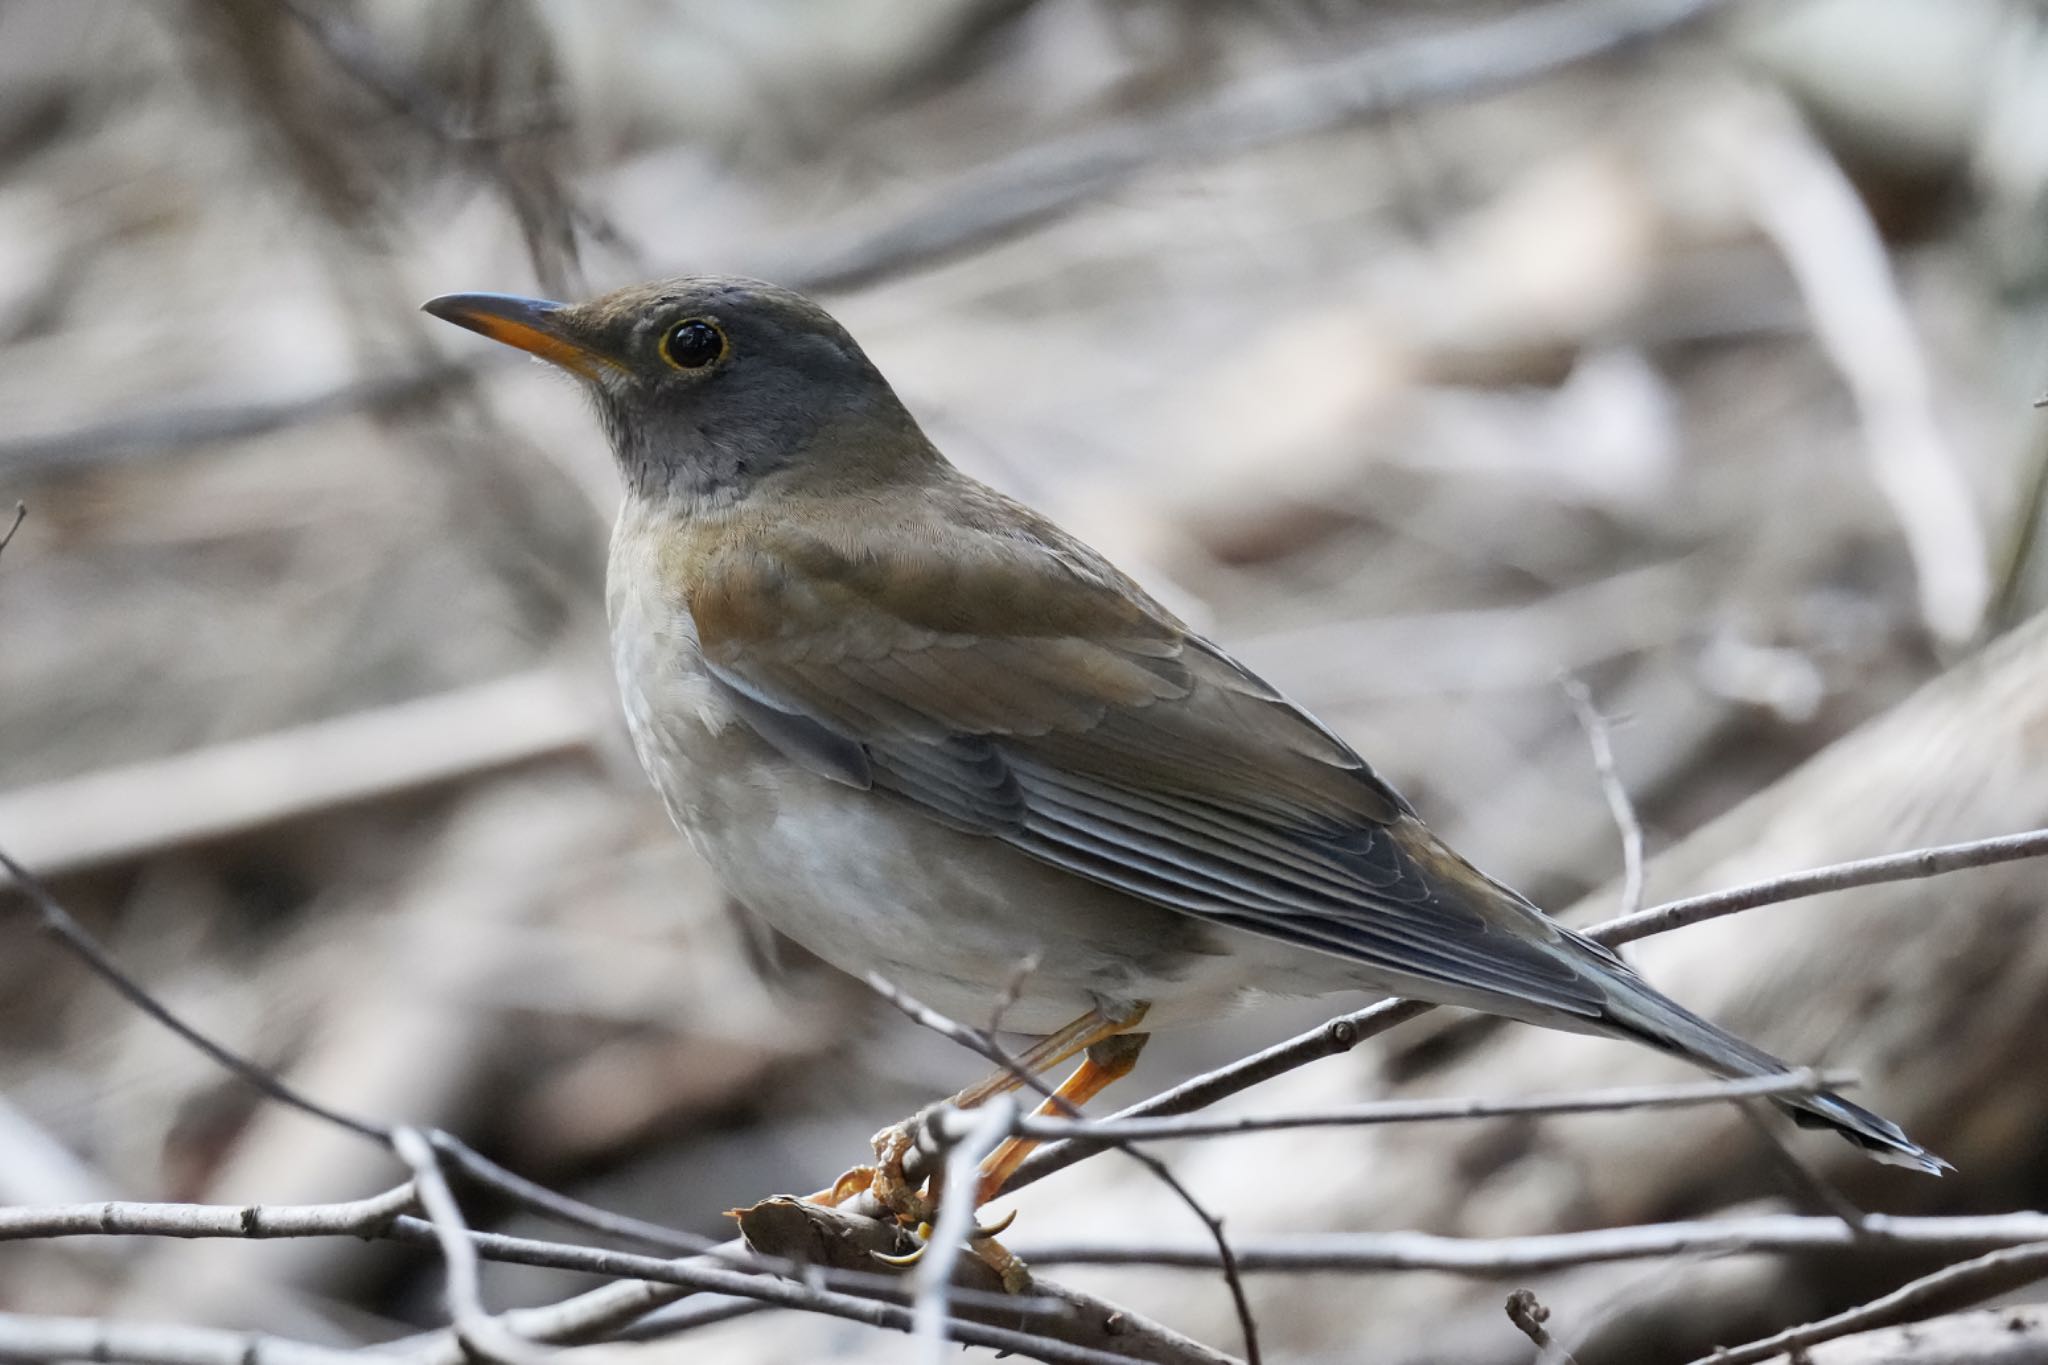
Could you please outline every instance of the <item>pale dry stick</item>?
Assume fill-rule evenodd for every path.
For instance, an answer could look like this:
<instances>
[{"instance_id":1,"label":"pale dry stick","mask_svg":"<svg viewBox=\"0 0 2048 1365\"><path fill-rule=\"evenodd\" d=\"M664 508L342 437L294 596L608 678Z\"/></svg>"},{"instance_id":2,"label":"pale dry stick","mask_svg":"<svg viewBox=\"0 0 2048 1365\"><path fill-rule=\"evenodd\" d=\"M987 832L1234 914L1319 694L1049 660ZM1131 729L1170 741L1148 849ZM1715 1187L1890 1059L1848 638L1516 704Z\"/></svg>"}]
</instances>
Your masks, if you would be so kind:
<instances>
[{"instance_id":1,"label":"pale dry stick","mask_svg":"<svg viewBox=\"0 0 2048 1365\"><path fill-rule=\"evenodd\" d=\"M1885 243L1861 196L1829 152L1807 131L1787 101L1746 94L1705 128L1700 144L1741 189L1752 218L1783 256L1810 315L1815 340L1838 371L1855 403L1874 480L1897 520L1916 571L1922 617L1937 638L1954 647L1973 636L1983 617L1991 592L1989 550L1961 464L1935 418L1933 382L1892 271Z\"/></svg>"},{"instance_id":2,"label":"pale dry stick","mask_svg":"<svg viewBox=\"0 0 2048 1365\"><path fill-rule=\"evenodd\" d=\"M72 1360L143 1365L365 1365L365 1357L357 1352L313 1345L253 1332L164 1324L119 1323L95 1318L40 1316L0 1311L0 1361L37 1363Z\"/></svg>"},{"instance_id":3,"label":"pale dry stick","mask_svg":"<svg viewBox=\"0 0 2048 1365\"><path fill-rule=\"evenodd\" d=\"M622 1342L648 1342L666 1340L695 1329L772 1310L774 1306L757 1300L705 1293L695 1296L692 1301L677 1304L668 1309L649 1314L612 1335L611 1340Z\"/></svg>"},{"instance_id":4,"label":"pale dry stick","mask_svg":"<svg viewBox=\"0 0 2048 1365\"><path fill-rule=\"evenodd\" d=\"M945 1180L936 1222L913 1273L914 1288L912 1342L925 1365L944 1365L947 1359L948 1296L955 1268L975 1232L979 1164L1001 1144L1016 1116L1017 1107L1012 1094L995 1095L980 1108L970 1129L956 1140L945 1157Z\"/></svg>"},{"instance_id":5,"label":"pale dry stick","mask_svg":"<svg viewBox=\"0 0 2048 1365\"><path fill-rule=\"evenodd\" d=\"M399 703L0 794L0 826L20 860L50 876L232 836L310 815L542 760L591 752L603 722L600 710L559 670L543 668Z\"/></svg>"},{"instance_id":6,"label":"pale dry stick","mask_svg":"<svg viewBox=\"0 0 2048 1365\"><path fill-rule=\"evenodd\" d=\"M2048 1241L2048 1213L2029 1211L2008 1214L1931 1217L1867 1214L1859 1228L1832 1217L1784 1214L1650 1224L1576 1232L1490 1238L1467 1238L1410 1231L1321 1234L1237 1242L1235 1251L1246 1272L1435 1270L1464 1274L1515 1274L1590 1264L1673 1256L1862 1250L1872 1247L1967 1252ZM1041 1246L1018 1252L1035 1262L1050 1265L1141 1265L1200 1270L1218 1265L1213 1247L1191 1243L1079 1243Z\"/></svg>"},{"instance_id":7,"label":"pale dry stick","mask_svg":"<svg viewBox=\"0 0 2048 1365\"><path fill-rule=\"evenodd\" d=\"M1565 676L1561 686L1587 738L1600 786L1621 840L1623 873L1619 912L1624 918L1642 909L1645 878L1645 841L1643 828L1625 784L1619 776L1609 723L1597 708L1589 688L1578 678Z\"/></svg>"},{"instance_id":8,"label":"pale dry stick","mask_svg":"<svg viewBox=\"0 0 2048 1365\"><path fill-rule=\"evenodd\" d=\"M1060 1109L1069 1122L1086 1121L1083 1112L1010 1054L990 1031L969 1028L913 998L877 973L867 974L868 986L914 1021L985 1058ZM1204 1225L1214 1245L1244 1340L1248 1365L1262 1365L1262 1353L1253 1312L1220 1218L1209 1211L1162 1160L1127 1143L1115 1143L1118 1150L1147 1169ZM1014 976L995 1014L998 1020L1035 965L1034 961ZM1024 1118L1015 1117L1013 1127Z\"/></svg>"},{"instance_id":9,"label":"pale dry stick","mask_svg":"<svg viewBox=\"0 0 2048 1365\"><path fill-rule=\"evenodd\" d=\"M414 1186L427 1217L443 1262L446 1298L457 1336L474 1355L504 1365L537 1365L550 1354L519 1337L487 1310L482 1298L480 1262L473 1235L449 1186L433 1143L418 1129L402 1126L390 1130L391 1150L412 1170Z\"/></svg>"},{"instance_id":10,"label":"pale dry stick","mask_svg":"<svg viewBox=\"0 0 2048 1365\"><path fill-rule=\"evenodd\" d=\"M1964 1308L2035 1283L2048 1274L2048 1243L2009 1247L1942 1268L1872 1300L1829 1317L1801 1324L1732 1348L1720 1348L1691 1365L1752 1365L1799 1353L1812 1346L1841 1337Z\"/></svg>"},{"instance_id":11,"label":"pale dry stick","mask_svg":"<svg viewBox=\"0 0 2048 1365\"><path fill-rule=\"evenodd\" d=\"M556 1345L574 1345L609 1339L617 1331L698 1291L693 1288L639 1279L614 1281L550 1304L510 1311L503 1316L509 1329L532 1341ZM401 1357L412 1365L471 1365L465 1348L450 1328L441 1328L384 1344L378 1349Z\"/></svg>"},{"instance_id":12,"label":"pale dry stick","mask_svg":"<svg viewBox=\"0 0 2048 1365\"><path fill-rule=\"evenodd\" d=\"M1588 936L1610 947L1720 916L1820 894L1888 882L1926 878L1971 868L2048 856L2048 830L2035 830L1831 865L1671 902L1587 929ZM1157 1094L1112 1116L1111 1121L1187 1114L1321 1058L1346 1053L1362 1041L1436 1008L1425 1002L1393 998L1331 1020L1321 1026ZM1103 1143L1071 1139L1035 1152L1001 1191L1010 1193L1102 1150Z\"/></svg>"},{"instance_id":13,"label":"pale dry stick","mask_svg":"<svg viewBox=\"0 0 2048 1365\"><path fill-rule=\"evenodd\" d=\"M1929 878L1968 869L2048 856L2048 829L2039 829L1844 862L1669 902L1624 918L1608 921L1586 931L1590 937L1610 946L1751 909L1833 892L1892 882Z\"/></svg>"},{"instance_id":14,"label":"pale dry stick","mask_svg":"<svg viewBox=\"0 0 2048 1365\"><path fill-rule=\"evenodd\" d=\"M363 1199L319 1205L285 1206L244 1205L240 1206L118 1201L38 1207L0 1207L0 1242L80 1236L146 1236L180 1238L234 1238L256 1240L326 1236L378 1237L399 1217L418 1205L413 1185L408 1183Z\"/></svg>"},{"instance_id":15,"label":"pale dry stick","mask_svg":"<svg viewBox=\"0 0 2048 1365\"><path fill-rule=\"evenodd\" d=\"M1502 1099L1402 1100L1369 1102L1295 1114L1230 1116L1221 1118L1179 1117L1095 1120L1020 1114L1012 1127L1015 1135L1042 1140L1079 1139L1110 1143L1223 1137L1307 1128L1365 1126L1404 1123L1566 1115L1694 1107L1747 1099L1802 1095L1854 1086L1857 1073L1800 1068L1771 1076L1569 1092ZM940 1126L949 1138L958 1119L941 1115Z\"/></svg>"},{"instance_id":16,"label":"pale dry stick","mask_svg":"<svg viewBox=\"0 0 2048 1365\"><path fill-rule=\"evenodd\" d=\"M2034 1303L1961 1312L1921 1322L1875 1330L1821 1344L1809 1352L1792 1358L1786 1365L2044 1365L2048 1360L2048 1305Z\"/></svg>"},{"instance_id":17,"label":"pale dry stick","mask_svg":"<svg viewBox=\"0 0 2048 1365\"><path fill-rule=\"evenodd\" d=\"M1513 1291L1508 1297L1505 1307L1508 1318L1538 1349L1536 1365L1577 1365L1576 1359L1553 1338L1547 1326L1551 1311L1538 1301L1533 1291L1524 1288Z\"/></svg>"}]
</instances>

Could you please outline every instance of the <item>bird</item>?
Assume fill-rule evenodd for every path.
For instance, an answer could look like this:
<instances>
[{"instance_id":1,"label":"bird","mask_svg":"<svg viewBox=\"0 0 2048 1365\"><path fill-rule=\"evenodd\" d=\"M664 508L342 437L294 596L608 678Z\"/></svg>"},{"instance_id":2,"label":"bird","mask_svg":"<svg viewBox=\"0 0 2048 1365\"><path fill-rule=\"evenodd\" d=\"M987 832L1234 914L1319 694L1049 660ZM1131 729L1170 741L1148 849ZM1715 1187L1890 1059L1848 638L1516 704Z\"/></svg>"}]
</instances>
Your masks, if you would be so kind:
<instances>
[{"instance_id":1,"label":"bird","mask_svg":"<svg viewBox=\"0 0 2048 1365\"><path fill-rule=\"evenodd\" d=\"M983 1019L1001 1000L1003 1028L1039 1038L1020 1060L1033 1071L1081 1058L1057 1094L1078 1105L1129 1071L1152 1029L1224 1014L1248 999L1366 989L1649 1046L1726 1077L1774 1076L1787 1065L1663 995L1611 950L1567 927L1451 849L1340 735L1169 610L1099 553L1043 515L953 467L847 330L803 294L744 278L687 275L572 304L485 292L437 296L424 311L567 370L588 392L626 485L605 582L612 659L634 748L671 817L735 900L836 968L886 983L956 1019ZM1832 1129L1879 1160L1938 1175L1949 1167L1889 1121L1831 1092L1777 1098L1799 1123ZM930 1210L902 1178L906 1128L876 1135L878 1165L852 1171L832 1197L869 1186L908 1222ZM979 1198L996 1193L1030 1145L1015 1138L984 1162ZM953 1098L965 1108L1017 1084L1002 1072Z\"/></svg>"}]
</instances>

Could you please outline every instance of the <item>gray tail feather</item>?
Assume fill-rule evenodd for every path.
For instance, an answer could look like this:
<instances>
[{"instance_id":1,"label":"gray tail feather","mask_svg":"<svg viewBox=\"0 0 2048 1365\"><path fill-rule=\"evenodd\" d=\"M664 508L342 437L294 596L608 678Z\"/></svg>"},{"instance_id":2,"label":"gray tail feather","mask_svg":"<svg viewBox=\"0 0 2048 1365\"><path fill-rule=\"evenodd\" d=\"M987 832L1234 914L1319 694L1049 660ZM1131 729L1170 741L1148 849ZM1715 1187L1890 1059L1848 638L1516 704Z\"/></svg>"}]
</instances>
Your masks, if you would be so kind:
<instances>
[{"instance_id":1,"label":"gray tail feather","mask_svg":"<svg viewBox=\"0 0 2048 1365\"><path fill-rule=\"evenodd\" d=\"M1610 974L1607 1022L1617 1030L1723 1076L1740 1077L1772 1075L1793 1069L1785 1063L1681 1007L1631 974ZM1828 1091L1772 1101L1802 1127L1829 1128L1886 1164L1899 1165L1938 1176L1954 1167L1912 1141L1897 1125Z\"/></svg>"}]
</instances>

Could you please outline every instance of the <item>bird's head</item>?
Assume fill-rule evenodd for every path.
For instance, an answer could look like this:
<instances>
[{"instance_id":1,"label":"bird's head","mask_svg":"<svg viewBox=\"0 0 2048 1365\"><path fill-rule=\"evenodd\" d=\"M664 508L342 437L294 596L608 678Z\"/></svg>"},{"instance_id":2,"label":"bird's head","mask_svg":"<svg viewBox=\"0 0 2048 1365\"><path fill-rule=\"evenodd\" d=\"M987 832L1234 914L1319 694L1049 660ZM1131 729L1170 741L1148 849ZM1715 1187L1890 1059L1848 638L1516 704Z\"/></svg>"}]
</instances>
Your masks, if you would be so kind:
<instances>
[{"instance_id":1,"label":"bird's head","mask_svg":"<svg viewBox=\"0 0 2048 1365\"><path fill-rule=\"evenodd\" d=\"M805 487L850 486L914 474L939 459L885 380L845 329L815 303L791 291L755 281L723 277L681 277L617 291L585 303L566 304L499 294L450 294L427 301L424 311L551 362L586 382L631 489L640 497L673 497L697 503L743 496L768 479Z\"/></svg>"}]
</instances>

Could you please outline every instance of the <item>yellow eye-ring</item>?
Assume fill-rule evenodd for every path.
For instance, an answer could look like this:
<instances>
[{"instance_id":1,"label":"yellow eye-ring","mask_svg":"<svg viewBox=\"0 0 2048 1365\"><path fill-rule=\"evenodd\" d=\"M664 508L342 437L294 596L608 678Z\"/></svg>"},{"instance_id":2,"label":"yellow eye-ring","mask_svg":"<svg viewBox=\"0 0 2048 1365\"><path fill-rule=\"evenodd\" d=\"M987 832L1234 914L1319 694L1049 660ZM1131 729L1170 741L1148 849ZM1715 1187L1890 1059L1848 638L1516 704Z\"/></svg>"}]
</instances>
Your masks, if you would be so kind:
<instances>
[{"instance_id":1,"label":"yellow eye-ring","mask_svg":"<svg viewBox=\"0 0 2048 1365\"><path fill-rule=\"evenodd\" d=\"M674 324L663 336L659 345L659 351L664 360L677 369L690 370L702 369L723 360L730 351L730 344L723 330L708 318L692 317Z\"/></svg>"}]
</instances>

